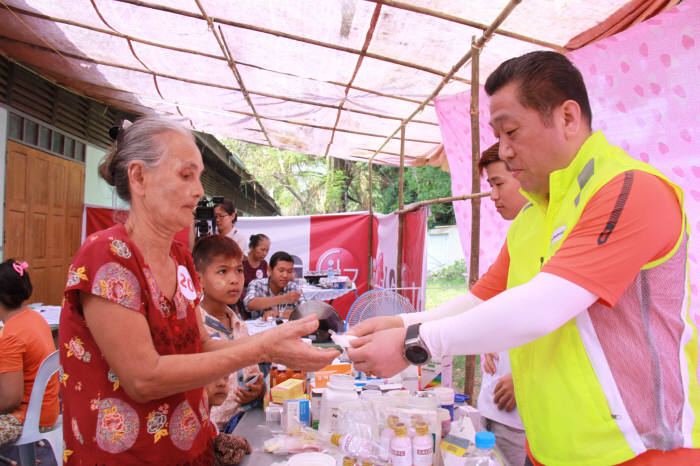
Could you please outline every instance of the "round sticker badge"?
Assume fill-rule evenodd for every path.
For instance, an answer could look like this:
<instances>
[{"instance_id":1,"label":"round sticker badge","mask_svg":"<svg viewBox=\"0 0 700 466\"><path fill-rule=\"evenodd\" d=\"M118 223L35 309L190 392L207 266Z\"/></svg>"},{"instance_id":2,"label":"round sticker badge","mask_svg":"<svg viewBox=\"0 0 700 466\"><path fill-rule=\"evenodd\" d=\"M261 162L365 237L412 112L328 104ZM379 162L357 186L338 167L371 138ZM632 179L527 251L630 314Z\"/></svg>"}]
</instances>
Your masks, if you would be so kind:
<instances>
[{"instance_id":1,"label":"round sticker badge","mask_svg":"<svg viewBox=\"0 0 700 466\"><path fill-rule=\"evenodd\" d=\"M256 272L256 278L261 279L259 278L264 278L263 275L264 275L262 269L257 269Z\"/></svg>"},{"instance_id":2,"label":"round sticker badge","mask_svg":"<svg viewBox=\"0 0 700 466\"><path fill-rule=\"evenodd\" d=\"M178 286L182 295L187 299L191 301L196 298L196 291L191 277L186 267L182 265L178 265L177 274Z\"/></svg>"}]
</instances>

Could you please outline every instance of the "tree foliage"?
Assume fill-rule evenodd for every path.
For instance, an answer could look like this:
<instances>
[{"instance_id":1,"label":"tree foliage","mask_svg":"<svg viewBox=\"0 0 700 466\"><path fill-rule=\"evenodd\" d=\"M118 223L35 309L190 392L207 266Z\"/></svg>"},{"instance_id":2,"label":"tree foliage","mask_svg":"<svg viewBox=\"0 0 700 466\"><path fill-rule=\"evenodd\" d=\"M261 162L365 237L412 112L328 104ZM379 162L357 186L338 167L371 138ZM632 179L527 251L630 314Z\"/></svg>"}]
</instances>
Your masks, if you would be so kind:
<instances>
[{"instance_id":1,"label":"tree foliage","mask_svg":"<svg viewBox=\"0 0 700 466\"><path fill-rule=\"evenodd\" d=\"M261 185L265 187L280 207L283 215L305 215L369 210L369 189L368 164L333 158L316 157L288 150L283 150L230 139L221 139L223 144L243 161L247 169ZM450 196L451 190L450 175L435 167L406 167L404 177L404 204L418 201ZM398 208L398 167L375 166L373 177L373 207L376 212L389 213ZM431 205L431 215L428 220L429 226L454 224L455 220L452 203Z\"/></svg>"}]
</instances>

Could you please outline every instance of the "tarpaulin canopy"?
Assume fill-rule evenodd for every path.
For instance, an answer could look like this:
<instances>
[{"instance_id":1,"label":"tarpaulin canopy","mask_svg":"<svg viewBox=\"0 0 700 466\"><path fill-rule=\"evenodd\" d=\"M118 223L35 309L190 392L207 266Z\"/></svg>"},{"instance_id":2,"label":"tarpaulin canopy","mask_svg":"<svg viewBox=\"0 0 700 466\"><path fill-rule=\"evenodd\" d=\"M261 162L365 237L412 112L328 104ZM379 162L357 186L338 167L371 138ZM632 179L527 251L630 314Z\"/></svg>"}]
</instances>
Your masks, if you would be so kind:
<instances>
[{"instance_id":1,"label":"tarpaulin canopy","mask_svg":"<svg viewBox=\"0 0 700 466\"><path fill-rule=\"evenodd\" d=\"M373 0L69 0L0 0L0 52L69 88L129 112L172 114L194 129L221 136L319 155L366 161L381 147L376 162L398 165L400 149L399 134L388 139L440 83L451 68L469 50L472 37L479 37L509 2L505 0L408 0L404 2ZM603 34L607 23L621 24L617 17L629 7L650 9L646 0L524 0L505 20L481 54L479 71L482 82L501 61L535 49L565 50L572 39L581 44ZM442 138L434 109L431 103L406 125L405 152L408 164L421 164L438 149ZM471 70L467 62L442 89L442 94L455 94L469 89Z\"/></svg>"}]
</instances>

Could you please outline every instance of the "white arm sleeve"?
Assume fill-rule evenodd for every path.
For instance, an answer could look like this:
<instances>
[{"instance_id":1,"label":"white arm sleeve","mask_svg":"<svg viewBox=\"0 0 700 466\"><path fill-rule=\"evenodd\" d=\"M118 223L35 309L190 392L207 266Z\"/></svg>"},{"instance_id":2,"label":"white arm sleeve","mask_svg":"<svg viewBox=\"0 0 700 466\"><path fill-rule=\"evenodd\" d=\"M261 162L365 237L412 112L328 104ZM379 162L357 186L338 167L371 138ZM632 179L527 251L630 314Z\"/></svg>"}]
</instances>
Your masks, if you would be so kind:
<instances>
[{"instance_id":1,"label":"white arm sleeve","mask_svg":"<svg viewBox=\"0 0 700 466\"><path fill-rule=\"evenodd\" d=\"M458 296L436 307L426 311L400 314L405 327L418 323L421 323L453 316L472 308L483 302L483 301L469 292L464 295Z\"/></svg>"},{"instance_id":2,"label":"white arm sleeve","mask_svg":"<svg viewBox=\"0 0 700 466\"><path fill-rule=\"evenodd\" d=\"M474 354L497 352L523 345L555 330L586 309L598 299L593 293L567 280L548 273L539 273L527 283L507 290L479 305L470 311L439 320L424 323L420 329L420 336L429 348L432 356Z\"/></svg>"}]
</instances>

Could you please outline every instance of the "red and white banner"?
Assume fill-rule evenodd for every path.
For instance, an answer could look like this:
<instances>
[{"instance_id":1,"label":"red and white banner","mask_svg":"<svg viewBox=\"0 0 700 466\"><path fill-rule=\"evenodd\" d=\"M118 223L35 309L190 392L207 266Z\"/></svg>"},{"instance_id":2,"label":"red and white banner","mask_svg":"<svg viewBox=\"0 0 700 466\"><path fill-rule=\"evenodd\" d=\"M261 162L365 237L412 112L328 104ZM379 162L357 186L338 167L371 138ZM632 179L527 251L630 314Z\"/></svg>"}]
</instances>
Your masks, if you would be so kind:
<instances>
[{"instance_id":1,"label":"red and white banner","mask_svg":"<svg viewBox=\"0 0 700 466\"><path fill-rule=\"evenodd\" d=\"M254 234L263 233L270 238L271 244L269 258L275 251L284 251L295 257L295 268L300 276L306 270L327 270L330 265L355 282L359 296L368 290L368 239L369 217L366 212L356 213L287 217L241 217L235 227L247 238ZM428 209L424 208L405 215L402 284L401 293L412 301L417 310L424 310L426 271L425 241ZM375 215L372 252L373 260L373 288L396 289L396 276L398 233L398 216L394 214L384 215ZM110 226L116 222L125 220L126 212L111 209L85 206L85 236ZM343 319L356 298L354 293L350 293L333 301L333 305ZM176 239L187 243L187 228L176 235Z\"/></svg>"}]
</instances>

